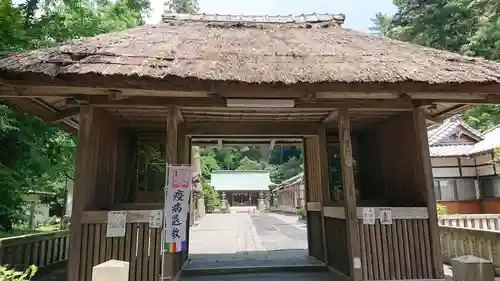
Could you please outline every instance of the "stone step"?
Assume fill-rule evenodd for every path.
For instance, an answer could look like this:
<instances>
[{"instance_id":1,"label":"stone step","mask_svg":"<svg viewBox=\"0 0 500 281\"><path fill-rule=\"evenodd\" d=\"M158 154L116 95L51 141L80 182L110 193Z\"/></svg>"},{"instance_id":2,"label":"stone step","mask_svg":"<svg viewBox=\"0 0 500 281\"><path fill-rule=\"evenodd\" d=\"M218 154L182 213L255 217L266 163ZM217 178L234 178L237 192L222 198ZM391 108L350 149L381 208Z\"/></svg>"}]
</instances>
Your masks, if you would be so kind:
<instances>
[{"instance_id":1,"label":"stone step","mask_svg":"<svg viewBox=\"0 0 500 281\"><path fill-rule=\"evenodd\" d=\"M321 265L291 265L289 266L282 265L278 266L246 266L228 267L206 268L195 268L191 269L187 268L181 272L181 277L190 276L215 275L237 274L274 273L301 273L324 272L329 272L328 267Z\"/></svg>"},{"instance_id":2,"label":"stone step","mask_svg":"<svg viewBox=\"0 0 500 281\"><path fill-rule=\"evenodd\" d=\"M187 276L181 276L180 281L236 281L234 280L243 281L337 281L334 276L328 272L273 272L275 273L270 272L266 273L244 273L225 275L209 275Z\"/></svg>"}]
</instances>

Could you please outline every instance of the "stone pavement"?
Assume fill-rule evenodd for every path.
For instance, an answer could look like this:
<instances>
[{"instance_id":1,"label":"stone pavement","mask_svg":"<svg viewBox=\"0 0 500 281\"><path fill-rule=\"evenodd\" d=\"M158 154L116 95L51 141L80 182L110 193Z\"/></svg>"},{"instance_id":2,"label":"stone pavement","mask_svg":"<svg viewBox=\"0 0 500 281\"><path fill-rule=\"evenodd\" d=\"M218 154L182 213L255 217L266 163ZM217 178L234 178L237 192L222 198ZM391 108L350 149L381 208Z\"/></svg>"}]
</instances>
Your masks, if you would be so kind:
<instances>
[{"instance_id":1,"label":"stone pavement","mask_svg":"<svg viewBox=\"0 0 500 281\"><path fill-rule=\"evenodd\" d=\"M308 256L307 249L307 235L305 223L298 221L297 216L290 216L272 213L231 213L227 214L210 214L205 217L195 226L191 228L189 253L190 261L186 270L196 270L212 268L232 268L270 266L321 266L320 262Z\"/></svg>"}]
</instances>

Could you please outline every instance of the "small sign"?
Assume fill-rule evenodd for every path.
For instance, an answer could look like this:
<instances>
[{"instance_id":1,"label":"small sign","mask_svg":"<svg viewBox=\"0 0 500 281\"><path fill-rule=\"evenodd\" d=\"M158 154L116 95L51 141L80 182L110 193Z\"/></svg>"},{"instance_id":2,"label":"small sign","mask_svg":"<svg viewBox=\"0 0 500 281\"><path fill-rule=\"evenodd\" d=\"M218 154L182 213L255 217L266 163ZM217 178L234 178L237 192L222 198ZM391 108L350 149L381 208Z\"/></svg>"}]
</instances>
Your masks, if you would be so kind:
<instances>
[{"instance_id":1,"label":"small sign","mask_svg":"<svg viewBox=\"0 0 500 281\"><path fill-rule=\"evenodd\" d=\"M126 211L109 211L108 214L107 230L106 237L124 237L125 235L126 223Z\"/></svg>"},{"instance_id":2,"label":"small sign","mask_svg":"<svg viewBox=\"0 0 500 281\"><path fill-rule=\"evenodd\" d=\"M375 224L375 213L374 208L363 208L363 224L371 224L371 225Z\"/></svg>"},{"instance_id":3,"label":"small sign","mask_svg":"<svg viewBox=\"0 0 500 281\"><path fill-rule=\"evenodd\" d=\"M380 208L380 223L383 224L392 224L392 212L391 208Z\"/></svg>"},{"instance_id":4,"label":"small sign","mask_svg":"<svg viewBox=\"0 0 500 281\"><path fill-rule=\"evenodd\" d=\"M358 257L354 257L353 260L353 265L354 269L361 269L361 259Z\"/></svg>"},{"instance_id":5,"label":"small sign","mask_svg":"<svg viewBox=\"0 0 500 281\"><path fill-rule=\"evenodd\" d=\"M149 220L149 224L150 228L161 228L163 220L162 221L163 214L161 210L152 210L150 214Z\"/></svg>"}]
</instances>

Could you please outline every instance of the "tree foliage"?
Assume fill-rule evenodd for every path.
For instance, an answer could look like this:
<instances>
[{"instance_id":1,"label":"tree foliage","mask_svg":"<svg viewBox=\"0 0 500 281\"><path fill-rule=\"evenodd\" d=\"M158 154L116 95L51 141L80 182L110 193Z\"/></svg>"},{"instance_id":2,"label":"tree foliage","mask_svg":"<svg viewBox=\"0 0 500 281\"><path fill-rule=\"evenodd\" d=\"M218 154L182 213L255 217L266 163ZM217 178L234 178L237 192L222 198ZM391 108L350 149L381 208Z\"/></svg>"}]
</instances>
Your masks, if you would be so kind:
<instances>
[{"instance_id":1,"label":"tree foliage","mask_svg":"<svg viewBox=\"0 0 500 281\"><path fill-rule=\"evenodd\" d=\"M199 8L198 1L194 0L170 0L166 2L166 6L168 7L170 11L178 13L183 13L192 14L198 12Z\"/></svg>"},{"instance_id":2,"label":"tree foliage","mask_svg":"<svg viewBox=\"0 0 500 281\"><path fill-rule=\"evenodd\" d=\"M470 56L477 56L492 60L500 60L500 1L478 0L431 0L425 1L403 0L392 0L397 9L396 15L391 16L376 14L372 20L374 25L371 31L396 39L435 48L459 53ZM500 123L500 105L482 105L463 112L463 119L477 129L483 130Z\"/></svg>"},{"instance_id":3,"label":"tree foliage","mask_svg":"<svg viewBox=\"0 0 500 281\"><path fill-rule=\"evenodd\" d=\"M279 183L286 179L294 176L303 171L303 162L302 149L292 147L288 148L276 147L270 153L269 161L262 156L264 151L261 147L255 146L243 146L236 148L204 148L200 150L202 166L202 174L204 180L209 181L212 171L217 170L238 170L242 171L255 170L266 170L270 172L271 180L275 183Z\"/></svg>"},{"instance_id":4,"label":"tree foliage","mask_svg":"<svg viewBox=\"0 0 500 281\"><path fill-rule=\"evenodd\" d=\"M15 223L23 219L22 196L25 192L50 191L63 195L61 191L65 184L66 178L73 175L75 146L75 139L57 128L43 123L39 119L20 112L2 102L0 106L0 142L2 146L0 154L0 230L9 231ZM51 46L72 39L91 36L132 27L142 24L150 11L150 0L29 0L18 5L9 0L0 0L0 55L7 53Z\"/></svg>"}]
</instances>

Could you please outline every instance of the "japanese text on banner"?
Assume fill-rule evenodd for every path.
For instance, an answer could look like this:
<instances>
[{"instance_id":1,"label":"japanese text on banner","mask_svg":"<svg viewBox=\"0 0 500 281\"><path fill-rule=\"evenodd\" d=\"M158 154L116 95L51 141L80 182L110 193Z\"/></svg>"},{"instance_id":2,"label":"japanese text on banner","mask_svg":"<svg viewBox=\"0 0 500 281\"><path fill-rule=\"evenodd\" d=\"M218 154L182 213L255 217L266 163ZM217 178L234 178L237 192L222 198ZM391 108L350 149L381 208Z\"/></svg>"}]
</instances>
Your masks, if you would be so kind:
<instances>
[{"instance_id":1,"label":"japanese text on banner","mask_svg":"<svg viewBox=\"0 0 500 281\"><path fill-rule=\"evenodd\" d=\"M168 174L168 185L166 190L165 215L165 220L166 224L165 231L165 251L172 252L179 252L186 249L187 242L186 244L187 217L188 211L192 177L192 169L188 166L170 166Z\"/></svg>"}]
</instances>

